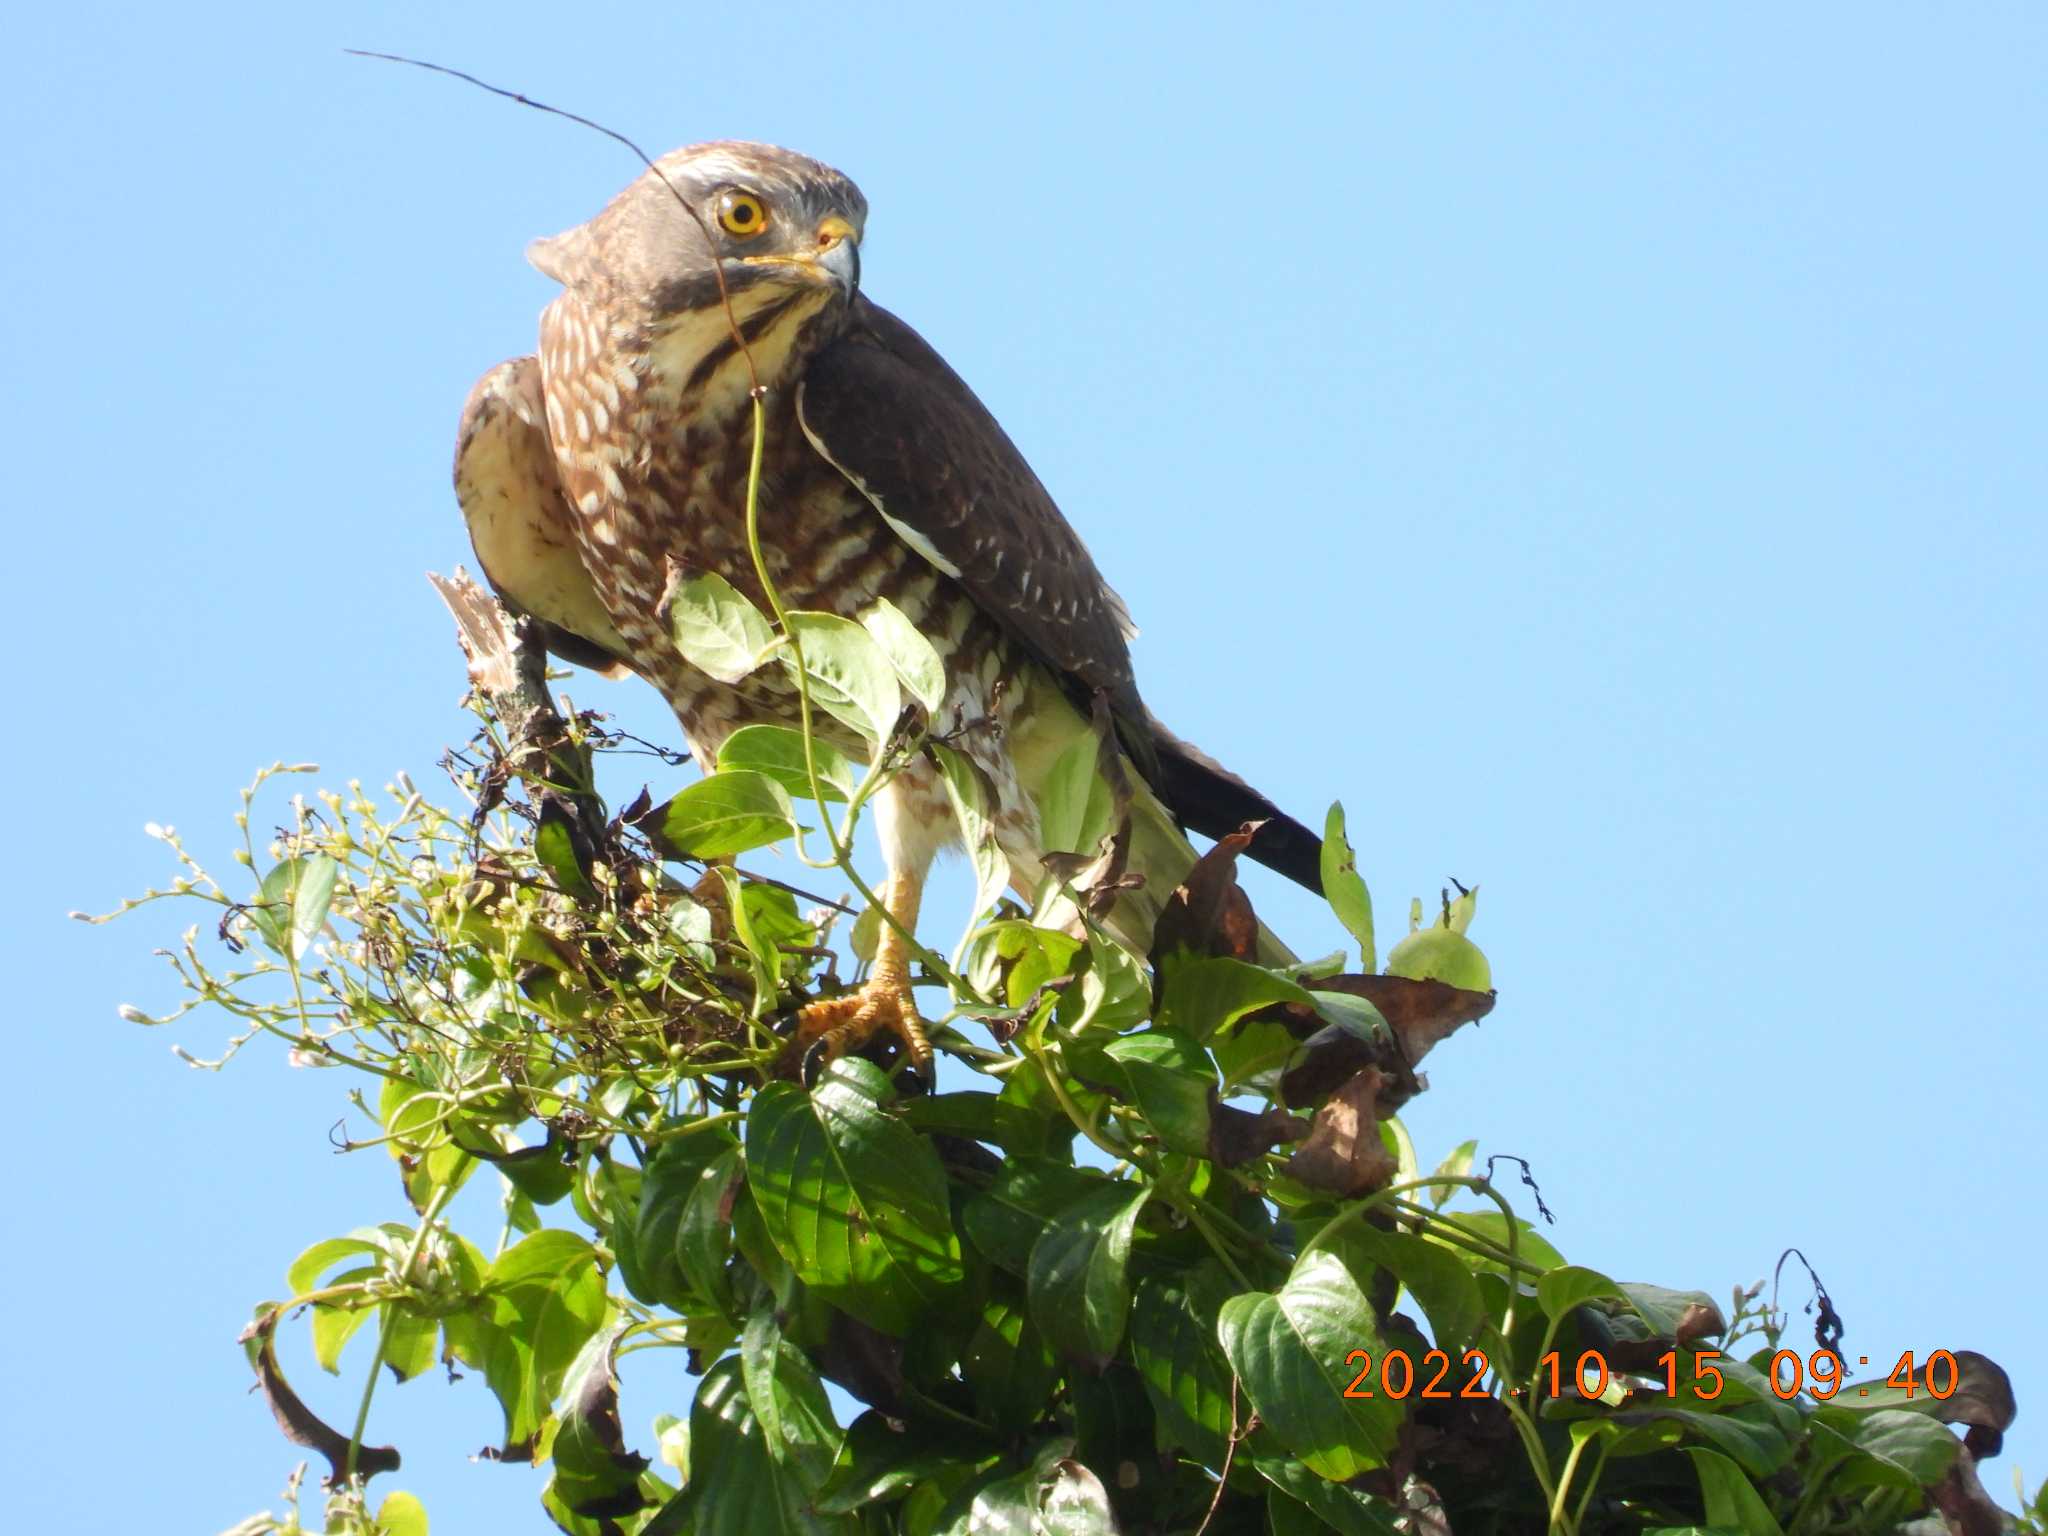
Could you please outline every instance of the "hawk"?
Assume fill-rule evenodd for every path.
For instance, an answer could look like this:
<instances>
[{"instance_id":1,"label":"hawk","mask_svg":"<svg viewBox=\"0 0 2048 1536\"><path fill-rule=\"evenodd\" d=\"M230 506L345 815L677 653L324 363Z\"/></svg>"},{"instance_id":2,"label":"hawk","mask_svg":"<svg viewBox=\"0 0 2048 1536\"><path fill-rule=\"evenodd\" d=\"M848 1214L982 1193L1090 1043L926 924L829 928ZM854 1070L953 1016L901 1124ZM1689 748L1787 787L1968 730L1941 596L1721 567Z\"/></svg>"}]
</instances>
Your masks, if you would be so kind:
<instances>
[{"instance_id":1,"label":"hawk","mask_svg":"<svg viewBox=\"0 0 2048 1536\"><path fill-rule=\"evenodd\" d=\"M1120 898L1108 921L1142 954L1161 906L1196 858L1182 828L1218 837L1260 820L1249 854L1311 889L1320 889L1319 839L1233 775L1168 732L1147 712L1133 676L1129 614L1026 461L973 392L913 329L861 293L859 252L868 205L851 180L817 161L773 146L721 141L672 151L585 224L531 246L528 259L563 288L541 315L537 352L498 365L475 386L463 413L454 468L457 493L482 569L505 603L539 621L551 648L568 660L645 677L674 709L697 763L709 770L725 737L745 723L797 724L794 681L774 667L722 684L688 664L663 617L671 570L712 570L766 609L744 529L755 379L763 387L766 425L758 519L766 566L786 606L857 618L880 598L895 604L937 648L949 687L931 729L964 749L993 785L993 820L1014 888L1029 902L1043 888L1048 853L1041 836L1037 801L1060 754L1107 711L1133 792L1129 868L1145 880ZM795 1043L832 1057L887 1027L926 1073L931 1054L911 996L910 946L886 923L865 985L801 1010ZM958 834L936 767L914 760L874 800L886 876L876 893L905 932L913 929L930 862ZM836 743L864 759L866 745L849 734Z\"/></svg>"}]
</instances>

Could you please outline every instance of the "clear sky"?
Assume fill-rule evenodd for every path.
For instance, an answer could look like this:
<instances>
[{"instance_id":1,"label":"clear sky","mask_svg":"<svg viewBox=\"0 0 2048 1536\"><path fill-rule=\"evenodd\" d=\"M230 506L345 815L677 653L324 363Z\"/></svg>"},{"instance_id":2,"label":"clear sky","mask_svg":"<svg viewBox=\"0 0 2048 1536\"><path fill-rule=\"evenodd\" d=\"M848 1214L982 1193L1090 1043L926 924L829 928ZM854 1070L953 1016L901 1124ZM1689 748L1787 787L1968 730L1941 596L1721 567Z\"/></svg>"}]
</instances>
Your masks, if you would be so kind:
<instances>
[{"instance_id":1,"label":"clear sky","mask_svg":"<svg viewBox=\"0 0 2048 1536\"><path fill-rule=\"evenodd\" d=\"M1483 887L1478 923L1501 993L1493 1018L1439 1050L1409 1123L1428 1162L1468 1135L1534 1162L1566 1256L1629 1278L1725 1293L1798 1244L1826 1278L1856 1354L1979 1348L2013 1370L2023 1414L1986 1485L2048 1474L2048 1338L2042 1316L2043 547L2048 491L2048 11L2015 6L1053 7L1017 14L786 1L763 5L27 7L9 24L0 120L8 160L4 404L17 687L4 910L14 1093L4 1408L15 1525L212 1530L270 1502L293 1457L248 1385L234 1332L306 1242L407 1212L382 1154L331 1155L345 1083L256 1050L224 1076L194 1074L113 1008L173 998L149 951L176 932L169 913L96 930L63 921L172 873L142 824L171 821L224 864L235 788L271 759L319 761L325 783L418 776L467 728L451 628L422 577L468 558L446 471L458 408L477 373L530 345L550 285L523 264L524 243L589 217L636 169L613 143L424 74L342 58L345 44L427 54L602 118L658 149L706 137L764 137L840 165L871 200L865 288L925 332L991 405L1086 536L1140 622L1139 675L1154 710L1309 820L1340 795L1385 927L1450 874ZM480 1382L383 1390L371 1438L398 1441L440 1530L540 1529L533 1477L463 1459L498 1427ZM1319 907L1266 881L1261 910L1306 953L1342 939ZM674 735L651 692L581 677L573 691L643 733ZM628 1384L628 1433L688 1395L663 1362ZM316 1406L345 1415L361 1378L318 1379L294 1331L287 1362ZM209 1052L226 1022L195 1016L174 1037ZM965 886L926 904L950 938Z\"/></svg>"}]
</instances>

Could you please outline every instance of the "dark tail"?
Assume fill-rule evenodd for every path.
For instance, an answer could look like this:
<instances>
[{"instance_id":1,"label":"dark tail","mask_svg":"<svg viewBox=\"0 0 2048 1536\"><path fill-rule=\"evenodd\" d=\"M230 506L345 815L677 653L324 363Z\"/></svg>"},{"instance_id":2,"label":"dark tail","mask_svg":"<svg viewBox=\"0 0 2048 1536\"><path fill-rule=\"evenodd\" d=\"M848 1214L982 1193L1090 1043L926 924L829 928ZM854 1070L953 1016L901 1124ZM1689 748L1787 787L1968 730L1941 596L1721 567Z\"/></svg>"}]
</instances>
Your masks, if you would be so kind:
<instances>
[{"instance_id":1,"label":"dark tail","mask_svg":"<svg viewBox=\"0 0 2048 1536\"><path fill-rule=\"evenodd\" d=\"M1189 829L1215 839L1236 831L1247 821L1264 821L1247 850L1251 857L1312 892L1321 893L1321 838L1201 751L1167 731L1155 719L1150 721L1160 770L1157 787L1169 807Z\"/></svg>"}]
</instances>

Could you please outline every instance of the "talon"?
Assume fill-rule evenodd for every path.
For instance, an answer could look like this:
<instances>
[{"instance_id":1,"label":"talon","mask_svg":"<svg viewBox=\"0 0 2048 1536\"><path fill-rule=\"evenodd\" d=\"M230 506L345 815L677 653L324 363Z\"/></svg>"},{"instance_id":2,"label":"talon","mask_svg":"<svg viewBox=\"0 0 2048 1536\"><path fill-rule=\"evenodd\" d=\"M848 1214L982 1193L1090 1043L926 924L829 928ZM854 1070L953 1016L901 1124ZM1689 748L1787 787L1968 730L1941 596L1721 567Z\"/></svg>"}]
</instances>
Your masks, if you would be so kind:
<instances>
[{"instance_id":1,"label":"talon","mask_svg":"<svg viewBox=\"0 0 2048 1536\"><path fill-rule=\"evenodd\" d=\"M879 1030L886 1030L900 1040L905 1055L920 1076L930 1080L932 1051L911 996L908 975L881 969L857 991L809 1004L798 1012L796 1033L784 1060L793 1058L799 1074L808 1085L825 1064L867 1044Z\"/></svg>"}]
</instances>

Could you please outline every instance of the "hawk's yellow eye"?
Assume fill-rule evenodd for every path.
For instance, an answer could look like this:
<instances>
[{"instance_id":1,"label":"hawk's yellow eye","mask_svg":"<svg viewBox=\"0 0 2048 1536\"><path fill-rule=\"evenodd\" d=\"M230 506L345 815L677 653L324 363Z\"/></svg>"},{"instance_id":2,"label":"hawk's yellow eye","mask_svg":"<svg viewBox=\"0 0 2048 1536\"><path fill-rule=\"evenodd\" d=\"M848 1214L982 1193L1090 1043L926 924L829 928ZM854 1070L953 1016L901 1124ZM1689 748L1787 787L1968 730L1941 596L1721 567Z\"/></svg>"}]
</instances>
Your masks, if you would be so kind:
<instances>
[{"instance_id":1,"label":"hawk's yellow eye","mask_svg":"<svg viewBox=\"0 0 2048 1536\"><path fill-rule=\"evenodd\" d=\"M721 227L730 235L744 239L759 235L768 225L768 216L765 207L758 198L746 192L730 191L722 195L719 202L718 219Z\"/></svg>"}]
</instances>

